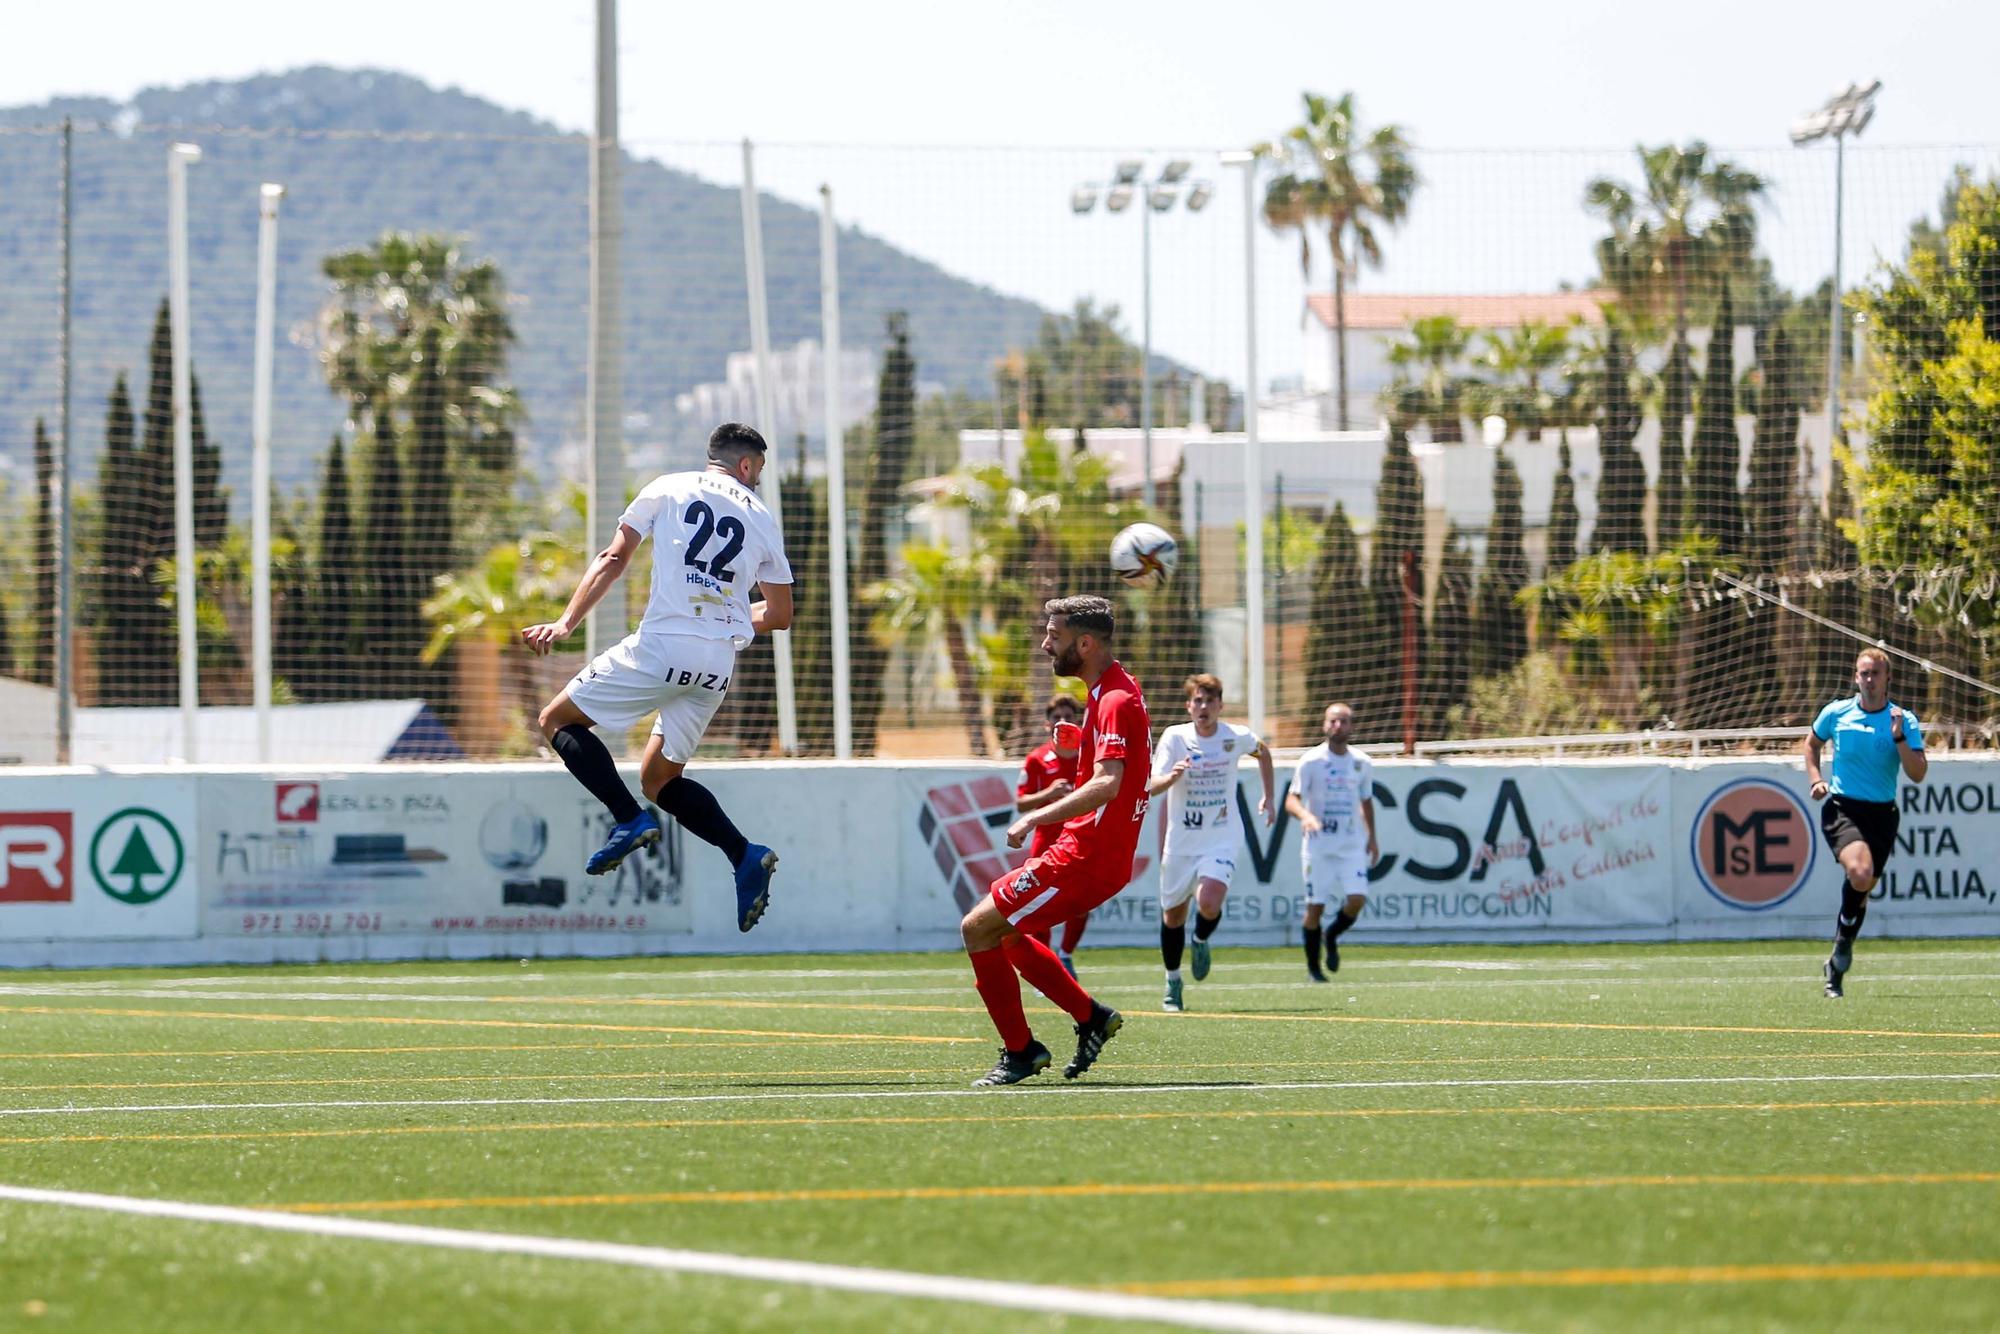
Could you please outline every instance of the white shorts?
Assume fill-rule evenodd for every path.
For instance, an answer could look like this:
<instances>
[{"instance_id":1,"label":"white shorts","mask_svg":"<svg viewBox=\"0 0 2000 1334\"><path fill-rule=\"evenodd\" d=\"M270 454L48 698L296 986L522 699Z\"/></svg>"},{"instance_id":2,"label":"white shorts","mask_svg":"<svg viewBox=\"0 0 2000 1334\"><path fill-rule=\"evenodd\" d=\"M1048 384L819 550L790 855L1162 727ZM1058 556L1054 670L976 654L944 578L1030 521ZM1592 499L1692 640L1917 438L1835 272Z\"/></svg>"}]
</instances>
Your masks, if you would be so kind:
<instances>
[{"instance_id":1,"label":"white shorts","mask_svg":"<svg viewBox=\"0 0 2000 1334\"><path fill-rule=\"evenodd\" d=\"M1162 910L1170 910L1187 902L1193 897L1200 882L1205 879L1217 880L1227 887L1233 879L1234 862L1229 853L1171 854L1161 862L1159 897Z\"/></svg>"},{"instance_id":2,"label":"white shorts","mask_svg":"<svg viewBox=\"0 0 2000 1334\"><path fill-rule=\"evenodd\" d=\"M724 700L736 659L733 642L685 636L644 636L635 633L600 654L572 679L567 689L572 702L599 727L621 734L657 711L653 734L662 738L664 758L683 764L690 762L708 725Z\"/></svg>"},{"instance_id":3,"label":"white shorts","mask_svg":"<svg viewBox=\"0 0 2000 1334\"><path fill-rule=\"evenodd\" d=\"M1308 852L1303 861L1306 904L1339 904L1350 896L1366 897L1369 891L1369 860L1364 848L1347 851Z\"/></svg>"}]
</instances>

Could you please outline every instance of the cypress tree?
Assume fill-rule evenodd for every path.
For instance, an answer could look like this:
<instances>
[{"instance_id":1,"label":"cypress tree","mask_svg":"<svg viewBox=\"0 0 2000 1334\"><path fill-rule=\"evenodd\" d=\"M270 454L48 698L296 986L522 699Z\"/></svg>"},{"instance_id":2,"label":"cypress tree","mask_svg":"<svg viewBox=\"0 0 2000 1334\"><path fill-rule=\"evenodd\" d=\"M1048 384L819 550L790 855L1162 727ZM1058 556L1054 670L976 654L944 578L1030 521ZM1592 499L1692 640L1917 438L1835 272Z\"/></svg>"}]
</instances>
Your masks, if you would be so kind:
<instances>
[{"instance_id":1,"label":"cypress tree","mask_svg":"<svg viewBox=\"0 0 2000 1334\"><path fill-rule=\"evenodd\" d=\"M1316 715L1329 703L1349 699L1357 687L1356 666L1373 642L1373 613L1364 584L1357 536L1343 505L1337 501L1322 527L1313 577L1310 614L1304 652L1310 713Z\"/></svg>"},{"instance_id":2,"label":"cypress tree","mask_svg":"<svg viewBox=\"0 0 2000 1334\"><path fill-rule=\"evenodd\" d=\"M1464 701L1473 675L1474 605L1474 579L1472 559L1464 537L1454 525L1448 532L1439 577L1430 599L1421 697L1421 725L1426 738L1442 738L1447 734L1450 711Z\"/></svg>"},{"instance_id":3,"label":"cypress tree","mask_svg":"<svg viewBox=\"0 0 2000 1334\"><path fill-rule=\"evenodd\" d=\"M169 705L176 698L178 675L175 621L154 578L159 561L171 558L175 551L171 326L168 305L164 298L158 308L148 353L148 388L137 461L134 500L134 567L118 611L117 651L127 659L130 704Z\"/></svg>"},{"instance_id":4,"label":"cypress tree","mask_svg":"<svg viewBox=\"0 0 2000 1334\"><path fill-rule=\"evenodd\" d=\"M856 468L843 512L860 511L861 521L851 560L849 635L853 741L856 756L871 756L876 750L890 651L873 636L859 594L887 578L892 530L901 522L902 497L916 443L915 362L910 350L907 315L893 310L885 316L886 340L880 364L873 450L864 469Z\"/></svg>"},{"instance_id":5,"label":"cypress tree","mask_svg":"<svg viewBox=\"0 0 2000 1334\"><path fill-rule=\"evenodd\" d=\"M1376 494L1376 521L1370 544L1368 596L1374 607L1372 644L1360 668L1360 681L1353 693L1357 734L1363 740L1390 740L1402 737L1402 692L1405 667L1403 633L1406 597L1402 559L1409 552L1417 562L1417 588L1421 597L1424 523L1423 483L1402 427L1390 428ZM1419 615L1416 668L1422 657L1421 608Z\"/></svg>"},{"instance_id":6,"label":"cypress tree","mask_svg":"<svg viewBox=\"0 0 2000 1334\"><path fill-rule=\"evenodd\" d=\"M228 521L227 494L221 486L221 449L207 438L198 378L190 374L190 396L191 448L195 545L200 550L218 550L226 541Z\"/></svg>"},{"instance_id":7,"label":"cypress tree","mask_svg":"<svg viewBox=\"0 0 2000 1334\"><path fill-rule=\"evenodd\" d=\"M107 408L104 452L101 459L97 485L101 506L89 560L87 583L87 616L96 634L94 641L98 703L106 706L134 704L131 662L124 649L125 611L135 599L133 589L137 571L140 516L141 461L135 441L135 420L125 374L121 370L115 378Z\"/></svg>"},{"instance_id":8,"label":"cypress tree","mask_svg":"<svg viewBox=\"0 0 2000 1334\"><path fill-rule=\"evenodd\" d=\"M1689 468L1683 532L1702 533L1714 539L1724 553L1740 552L1743 541L1742 509L1738 483L1742 452L1735 422L1735 391L1733 341L1733 314L1727 285L1723 286L1708 346Z\"/></svg>"},{"instance_id":9,"label":"cypress tree","mask_svg":"<svg viewBox=\"0 0 2000 1334\"><path fill-rule=\"evenodd\" d=\"M308 597L311 613L308 631L313 650L302 674L301 696L326 701L361 697L358 678L351 668L361 660L362 643L357 620L360 604L357 586L361 581L344 444L336 433L328 450L322 478L312 577Z\"/></svg>"},{"instance_id":10,"label":"cypress tree","mask_svg":"<svg viewBox=\"0 0 2000 1334\"><path fill-rule=\"evenodd\" d=\"M1553 482L1550 513L1547 530L1547 571L1552 574L1573 563L1577 555L1577 540L1580 523L1570 447L1566 440L1559 444L1559 466Z\"/></svg>"},{"instance_id":11,"label":"cypress tree","mask_svg":"<svg viewBox=\"0 0 2000 1334\"><path fill-rule=\"evenodd\" d=\"M1692 375L1689 353L1686 341L1675 340L1665 371L1660 422L1659 472L1654 488L1657 547L1664 550L1679 546L1682 530L1686 471L1685 422L1691 407Z\"/></svg>"},{"instance_id":12,"label":"cypress tree","mask_svg":"<svg viewBox=\"0 0 2000 1334\"><path fill-rule=\"evenodd\" d=\"M1641 415L1631 393L1631 362L1621 334L1615 325L1609 329L1604 356L1599 417L1600 466L1597 493L1597 515L1593 535L1593 551L1645 552L1644 508L1646 485L1645 466L1633 443L1641 424Z\"/></svg>"},{"instance_id":13,"label":"cypress tree","mask_svg":"<svg viewBox=\"0 0 2000 1334\"><path fill-rule=\"evenodd\" d=\"M367 693L373 697L402 698L415 690L415 657L421 646L420 600L414 580L404 471L388 401L378 399L371 414L371 437L367 460L367 490L361 526L362 573L358 620L366 652L371 659L366 674L379 688Z\"/></svg>"},{"instance_id":14,"label":"cypress tree","mask_svg":"<svg viewBox=\"0 0 2000 1334\"><path fill-rule=\"evenodd\" d=\"M36 418L33 440L33 466L35 485L30 564L33 591L28 622L27 653L19 655L28 680L47 686L54 686L57 556L55 545L53 502L54 470L54 450L43 419Z\"/></svg>"},{"instance_id":15,"label":"cypress tree","mask_svg":"<svg viewBox=\"0 0 2000 1334\"><path fill-rule=\"evenodd\" d=\"M1475 621L1479 629L1474 656L1480 676L1498 675L1510 671L1527 653L1526 618L1515 597L1529 583L1529 566L1524 543L1523 490L1518 470L1504 451L1495 451L1492 516L1488 531L1484 565L1478 581Z\"/></svg>"},{"instance_id":16,"label":"cypress tree","mask_svg":"<svg viewBox=\"0 0 2000 1334\"><path fill-rule=\"evenodd\" d=\"M1765 330L1764 346L1759 357L1760 373L1756 434L1751 453L1746 504L1746 552L1754 568L1773 571L1786 564L1796 506L1794 501L1798 456L1798 402L1790 339L1781 325L1773 324Z\"/></svg>"}]
</instances>

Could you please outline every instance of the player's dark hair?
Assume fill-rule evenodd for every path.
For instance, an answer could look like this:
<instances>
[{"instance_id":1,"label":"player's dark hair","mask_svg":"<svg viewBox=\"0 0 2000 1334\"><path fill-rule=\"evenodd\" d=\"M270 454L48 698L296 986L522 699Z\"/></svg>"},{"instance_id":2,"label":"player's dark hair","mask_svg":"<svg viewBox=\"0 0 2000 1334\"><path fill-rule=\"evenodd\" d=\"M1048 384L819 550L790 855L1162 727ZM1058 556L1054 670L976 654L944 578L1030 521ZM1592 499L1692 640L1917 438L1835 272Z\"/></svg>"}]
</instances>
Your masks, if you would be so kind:
<instances>
[{"instance_id":1,"label":"player's dark hair","mask_svg":"<svg viewBox=\"0 0 2000 1334\"><path fill-rule=\"evenodd\" d=\"M1051 696L1045 708L1045 720L1053 721L1058 710L1066 708L1079 717L1083 715L1083 707L1073 696L1058 693Z\"/></svg>"},{"instance_id":2,"label":"player's dark hair","mask_svg":"<svg viewBox=\"0 0 2000 1334\"><path fill-rule=\"evenodd\" d=\"M1049 600L1045 605L1045 613L1050 617L1063 617L1067 626L1078 631L1091 634L1100 640L1109 641L1115 633L1115 617L1113 604L1104 597L1084 595Z\"/></svg>"},{"instance_id":3,"label":"player's dark hair","mask_svg":"<svg viewBox=\"0 0 2000 1334\"><path fill-rule=\"evenodd\" d=\"M725 422L714 429L708 441L707 455L710 460L732 466L751 451L762 456L768 451L766 441L755 428L741 422Z\"/></svg>"},{"instance_id":4,"label":"player's dark hair","mask_svg":"<svg viewBox=\"0 0 2000 1334\"><path fill-rule=\"evenodd\" d=\"M1220 702L1224 697L1224 688L1222 680L1214 673L1200 673L1189 676L1184 683L1184 690L1190 699L1198 693L1212 695Z\"/></svg>"}]
</instances>

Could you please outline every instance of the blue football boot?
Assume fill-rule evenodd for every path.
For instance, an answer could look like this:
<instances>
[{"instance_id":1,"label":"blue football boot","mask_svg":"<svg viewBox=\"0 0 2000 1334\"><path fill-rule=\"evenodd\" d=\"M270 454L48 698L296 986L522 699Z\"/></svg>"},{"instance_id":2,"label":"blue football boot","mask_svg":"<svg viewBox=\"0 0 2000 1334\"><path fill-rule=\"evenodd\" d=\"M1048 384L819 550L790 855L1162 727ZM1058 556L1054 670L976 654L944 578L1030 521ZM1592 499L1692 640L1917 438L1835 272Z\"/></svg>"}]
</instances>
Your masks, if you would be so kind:
<instances>
[{"instance_id":1,"label":"blue football boot","mask_svg":"<svg viewBox=\"0 0 2000 1334\"><path fill-rule=\"evenodd\" d=\"M658 818L649 810L642 810L634 819L615 825L606 844L591 856L586 864L586 874L593 876L606 874L617 869L627 857L640 850L657 845L663 834Z\"/></svg>"},{"instance_id":2,"label":"blue football boot","mask_svg":"<svg viewBox=\"0 0 2000 1334\"><path fill-rule=\"evenodd\" d=\"M752 843L747 845L744 856L735 869L739 930L746 933L758 922L768 906L770 881L779 860L778 855L767 846Z\"/></svg>"}]
</instances>

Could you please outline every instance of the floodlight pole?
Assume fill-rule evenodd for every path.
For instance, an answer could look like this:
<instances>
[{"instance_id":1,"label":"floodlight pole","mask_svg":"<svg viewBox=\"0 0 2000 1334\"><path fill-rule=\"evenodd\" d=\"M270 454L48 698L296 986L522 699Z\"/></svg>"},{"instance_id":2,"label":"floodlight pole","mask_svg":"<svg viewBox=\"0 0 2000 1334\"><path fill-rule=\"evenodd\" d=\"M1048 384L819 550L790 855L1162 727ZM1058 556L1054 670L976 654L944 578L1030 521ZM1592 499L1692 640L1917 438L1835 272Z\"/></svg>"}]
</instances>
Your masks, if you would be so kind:
<instances>
[{"instance_id":1,"label":"floodlight pole","mask_svg":"<svg viewBox=\"0 0 2000 1334\"><path fill-rule=\"evenodd\" d=\"M179 695L182 724L181 761L194 764L198 759L198 640L196 632L196 600L191 401L191 371L189 363L189 290L186 195L186 168L201 158L197 145L177 142L170 147L168 212L170 325L176 570L176 606L178 626Z\"/></svg>"},{"instance_id":2,"label":"floodlight pole","mask_svg":"<svg viewBox=\"0 0 2000 1334\"><path fill-rule=\"evenodd\" d=\"M1150 219L1152 211L1151 183L1142 183L1138 197L1139 209L1142 221L1142 361L1141 366L1142 468L1143 472L1142 491L1143 503L1149 512L1155 508L1156 500L1153 462L1152 421L1151 333L1152 329Z\"/></svg>"},{"instance_id":3,"label":"floodlight pole","mask_svg":"<svg viewBox=\"0 0 2000 1334\"><path fill-rule=\"evenodd\" d=\"M62 134L62 185L60 201L60 254L58 347L59 441L53 467L53 485L55 585L52 627L36 627L38 633L54 634L52 683L56 693L55 757L58 764L70 764L73 727L73 515L71 407L72 403L72 358L71 327L73 284L72 217L73 123L65 116Z\"/></svg>"},{"instance_id":4,"label":"floodlight pole","mask_svg":"<svg viewBox=\"0 0 2000 1334\"><path fill-rule=\"evenodd\" d=\"M618 124L617 0L596 0L595 123L590 170L589 331L586 424L588 447L587 542L592 553L606 549L615 535L624 500L620 323L621 157ZM622 636L627 622L600 604L586 616L585 653L592 658Z\"/></svg>"},{"instance_id":5,"label":"floodlight pole","mask_svg":"<svg viewBox=\"0 0 2000 1334\"><path fill-rule=\"evenodd\" d=\"M1842 263L1844 208L1844 130L1834 133L1836 153L1835 243L1833 261L1829 320L1828 399L1830 448L1839 442L1841 424L1840 396L1841 388L1842 282Z\"/></svg>"},{"instance_id":6,"label":"floodlight pole","mask_svg":"<svg viewBox=\"0 0 2000 1334\"><path fill-rule=\"evenodd\" d=\"M823 184L820 189L823 205L821 224L821 296L825 375L824 414L827 455L827 498L831 607L831 646L835 757L840 760L852 759L851 679L845 505L844 448L841 396L841 337L836 225L831 187Z\"/></svg>"},{"instance_id":7,"label":"floodlight pole","mask_svg":"<svg viewBox=\"0 0 2000 1334\"><path fill-rule=\"evenodd\" d=\"M1255 198L1256 158L1253 153L1227 154L1223 160L1244 168L1244 273L1246 309L1244 419L1245 440L1242 466L1246 535L1245 602L1249 717L1253 728L1263 735L1267 725L1265 614L1265 571L1261 444L1258 419L1258 381L1254 252L1258 211Z\"/></svg>"},{"instance_id":8,"label":"floodlight pole","mask_svg":"<svg viewBox=\"0 0 2000 1334\"><path fill-rule=\"evenodd\" d=\"M762 494L782 537L783 527L781 468L777 459L776 418L760 206L754 173L754 147L747 137L742 144L743 165L741 199L748 303L754 363L757 426L767 439L767 458L761 481ZM784 754L795 754L799 749L793 657L789 631L772 631L780 749Z\"/></svg>"},{"instance_id":9,"label":"floodlight pole","mask_svg":"<svg viewBox=\"0 0 2000 1334\"><path fill-rule=\"evenodd\" d=\"M267 182L261 186L253 384L252 435L253 702L255 715L256 756L259 763L272 763L271 733L272 681L271 560L271 414L278 208L286 189L281 185Z\"/></svg>"}]
</instances>

